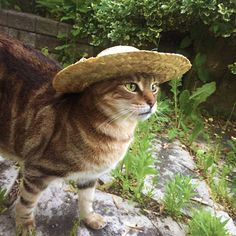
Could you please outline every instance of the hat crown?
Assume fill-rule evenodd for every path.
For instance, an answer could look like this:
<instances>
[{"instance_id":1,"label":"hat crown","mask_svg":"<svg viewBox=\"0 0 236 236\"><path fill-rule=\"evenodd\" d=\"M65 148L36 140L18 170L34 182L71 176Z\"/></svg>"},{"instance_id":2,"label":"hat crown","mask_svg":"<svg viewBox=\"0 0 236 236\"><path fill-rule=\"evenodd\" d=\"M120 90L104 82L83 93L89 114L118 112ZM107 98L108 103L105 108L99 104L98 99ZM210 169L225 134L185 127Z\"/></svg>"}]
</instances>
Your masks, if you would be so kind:
<instances>
[{"instance_id":1,"label":"hat crown","mask_svg":"<svg viewBox=\"0 0 236 236\"><path fill-rule=\"evenodd\" d=\"M140 50L136 48L131 46L126 46L118 45L120 46L116 46L108 48L100 52L97 56L97 57L109 55L114 54L120 53L131 52L139 51Z\"/></svg>"}]
</instances>

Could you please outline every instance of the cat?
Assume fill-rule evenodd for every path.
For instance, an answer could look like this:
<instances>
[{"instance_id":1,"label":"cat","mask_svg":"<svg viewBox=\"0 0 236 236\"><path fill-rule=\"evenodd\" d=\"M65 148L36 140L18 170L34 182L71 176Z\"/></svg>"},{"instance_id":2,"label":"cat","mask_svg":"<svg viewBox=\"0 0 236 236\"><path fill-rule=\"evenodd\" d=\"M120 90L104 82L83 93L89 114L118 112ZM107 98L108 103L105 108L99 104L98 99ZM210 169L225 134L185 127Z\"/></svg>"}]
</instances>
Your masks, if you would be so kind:
<instances>
[{"instance_id":1,"label":"cat","mask_svg":"<svg viewBox=\"0 0 236 236\"><path fill-rule=\"evenodd\" d=\"M72 178L76 179L79 191L79 206L80 216L88 226L94 229L102 229L106 224L104 217L94 212L92 206L94 197L96 181L99 176L115 167L120 160L124 157L133 138L135 129L139 120L145 120L156 111L156 99L159 88L157 83L158 79L154 75L142 74L135 74L94 83L80 93L71 93L65 94L56 92L52 85L53 78L62 69L59 65L39 52L17 41L1 35L0 40L0 155L22 162L24 166L22 183L20 187L20 193L15 204L15 217L16 225L22 227L23 231L30 232L35 226L33 211L41 194L53 180L60 178L68 179Z\"/></svg>"}]
</instances>

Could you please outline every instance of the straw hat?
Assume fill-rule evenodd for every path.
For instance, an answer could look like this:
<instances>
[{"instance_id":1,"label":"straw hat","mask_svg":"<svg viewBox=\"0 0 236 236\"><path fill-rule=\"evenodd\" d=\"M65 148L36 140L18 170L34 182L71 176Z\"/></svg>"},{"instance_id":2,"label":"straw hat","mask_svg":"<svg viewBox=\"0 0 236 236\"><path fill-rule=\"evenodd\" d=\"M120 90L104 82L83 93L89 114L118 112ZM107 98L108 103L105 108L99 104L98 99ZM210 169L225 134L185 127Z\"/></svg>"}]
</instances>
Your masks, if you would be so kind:
<instances>
[{"instance_id":1,"label":"straw hat","mask_svg":"<svg viewBox=\"0 0 236 236\"><path fill-rule=\"evenodd\" d=\"M128 46L116 46L107 49L98 54L96 57L92 57L87 59L83 58L79 61L65 68L55 75L53 82L53 86L56 91L65 93L74 92L80 92L90 85L96 82L112 78L120 77L138 73L142 73L156 75L159 79L159 83L162 83L172 79L175 79L181 76L191 68L191 64L187 58L179 54L167 53L162 53L154 51L140 50L134 47Z\"/></svg>"}]
</instances>

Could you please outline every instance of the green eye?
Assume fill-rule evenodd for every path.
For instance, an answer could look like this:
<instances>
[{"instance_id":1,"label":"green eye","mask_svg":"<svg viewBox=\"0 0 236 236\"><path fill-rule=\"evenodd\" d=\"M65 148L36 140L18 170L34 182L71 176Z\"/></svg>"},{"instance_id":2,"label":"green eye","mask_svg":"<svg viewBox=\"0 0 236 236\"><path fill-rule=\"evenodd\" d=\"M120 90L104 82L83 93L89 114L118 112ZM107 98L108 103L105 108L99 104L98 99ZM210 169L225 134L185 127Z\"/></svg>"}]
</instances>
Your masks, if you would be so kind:
<instances>
[{"instance_id":1,"label":"green eye","mask_svg":"<svg viewBox=\"0 0 236 236\"><path fill-rule=\"evenodd\" d=\"M133 92L137 91L137 87L138 88L137 84L133 83L128 83L124 85L126 86L125 87L128 91Z\"/></svg>"},{"instance_id":2,"label":"green eye","mask_svg":"<svg viewBox=\"0 0 236 236\"><path fill-rule=\"evenodd\" d=\"M155 83L151 85L151 91L154 93L156 93L158 89L158 85Z\"/></svg>"}]
</instances>

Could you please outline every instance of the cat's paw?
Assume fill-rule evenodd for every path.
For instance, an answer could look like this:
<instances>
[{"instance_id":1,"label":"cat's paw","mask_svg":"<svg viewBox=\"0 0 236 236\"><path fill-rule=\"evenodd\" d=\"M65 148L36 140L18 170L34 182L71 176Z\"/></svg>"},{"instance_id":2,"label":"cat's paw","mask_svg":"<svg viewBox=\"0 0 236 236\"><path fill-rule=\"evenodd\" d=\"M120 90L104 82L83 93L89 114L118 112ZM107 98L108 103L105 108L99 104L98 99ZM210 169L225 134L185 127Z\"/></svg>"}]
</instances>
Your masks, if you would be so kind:
<instances>
[{"instance_id":1,"label":"cat's paw","mask_svg":"<svg viewBox=\"0 0 236 236\"><path fill-rule=\"evenodd\" d=\"M36 234L35 228L35 224L34 220L27 220L29 221L22 222L16 221L16 236L35 236Z\"/></svg>"},{"instance_id":2,"label":"cat's paw","mask_svg":"<svg viewBox=\"0 0 236 236\"><path fill-rule=\"evenodd\" d=\"M107 224L107 223L104 217L99 214L93 212L88 215L83 220L87 226L91 228L96 230L103 229Z\"/></svg>"}]
</instances>

